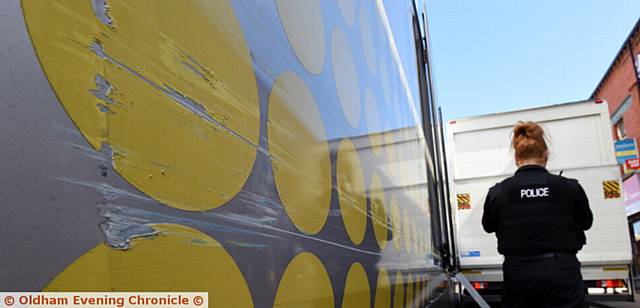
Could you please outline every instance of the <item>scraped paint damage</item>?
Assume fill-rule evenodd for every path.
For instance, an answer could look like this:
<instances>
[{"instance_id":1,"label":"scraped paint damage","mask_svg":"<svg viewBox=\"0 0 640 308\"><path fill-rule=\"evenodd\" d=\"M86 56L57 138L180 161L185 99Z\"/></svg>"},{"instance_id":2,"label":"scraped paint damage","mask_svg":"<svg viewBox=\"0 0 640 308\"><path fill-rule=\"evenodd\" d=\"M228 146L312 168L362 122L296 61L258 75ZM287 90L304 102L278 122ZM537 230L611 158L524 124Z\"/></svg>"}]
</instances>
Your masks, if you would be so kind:
<instances>
[{"instance_id":1,"label":"scraped paint damage","mask_svg":"<svg viewBox=\"0 0 640 308\"><path fill-rule=\"evenodd\" d=\"M225 1L168 3L160 8L154 1L95 0L77 3L53 1L23 1L25 20L28 25L34 46L49 80L60 101L87 141L100 153L108 145L110 153L106 153L110 167L136 188L162 204L189 211L204 211L224 205L239 192L249 176L258 151L268 155L266 148L260 145L260 115L257 86L251 57L230 4ZM172 27L166 19L187 20L182 27ZM99 167L100 176L107 177L107 170ZM204 41L197 38L204 36L212 39Z\"/></svg>"},{"instance_id":2,"label":"scraped paint damage","mask_svg":"<svg viewBox=\"0 0 640 308\"><path fill-rule=\"evenodd\" d=\"M123 216L121 213L123 209L119 206L108 204L102 204L98 206L99 211L99 215L106 219L99 225L105 237L106 244L113 248L125 250L130 249L131 239L139 237L151 237L157 234L159 232L153 229L145 220L133 217Z\"/></svg>"},{"instance_id":3,"label":"scraped paint damage","mask_svg":"<svg viewBox=\"0 0 640 308\"><path fill-rule=\"evenodd\" d=\"M123 69L138 78L151 87L159 91L202 119L217 127L222 129L239 139L256 148L260 148L260 146L224 125L226 119L223 115L220 121L216 120L204 105L185 95L165 84L160 86L120 61L110 56L104 51L104 46L96 39L90 44L90 50L100 57ZM100 99L113 103L113 100L107 96L111 90L111 85L102 76L98 75L96 79L97 90L90 90L94 95ZM197 63L192 57L187 57L193 62L189 63L183 61L181 62L191 69L197 74L206 80L215 87L212 81L203 73L204 69L198 65L199 70L192 63Z\"/></svg>"},{"instance_id":4,"label":"scraped paint damage","mask_svg":"<svg viewBox=\"0 0 640 308\"><path fill-rule=\"evenodd\" d=\"M108 26L113 26L113 21L111 17L109 15L109 4L108 6L107 0L92 0L92 3L93 11L97 19L101 21L104 24Z\"/></svg>"},{"instance_id":5,"label":"scraped paint damage","mask_svg":"<svg viewBox=\"0 0 640 308\"><path fill-rule=\"evenodd\" d=\"M231 226L232 224L259 225L264 222L240 215L225 215L209 213L204 213L196 217L183 217L171 214L144 210L129 206L125 200L113 201L97 204L97 213L103 220L99 225L105 238L105 243L112 248L126 250L135 248L131 244L133 238L146 237L152 240L157 233L153 226L157 224L169 223L178 225L195 227L199 230L212 230L218 233L240 234L248 236L255 240L276 238L276 236L243 228ZM265 247L260 244L252 242L228 241L232 245L243 247ZM218 218L222 222L226 221L228 224L214 223L214 218Z\"/></svg>"},{"instance_id":6,"label":"scraped paint damage","mask_svg":"<svg viewBox=\"0 0 640 308\"><path fill-rule=\"evenodd\" d=\"M131 192L127 191L127 190L115 187L106 183L62 177L52 177L52 179L68 183L82 186L92 188L102 195L103 199L111 201L122 199L131 199L135 200L155 203L156 201L151 198Z\"/></svg>"},{"instance_id":7,"label":"scraped paint damage","mask_svg":"<svg viewBox=\"0 0 640 308\"><path fill-rule=\"evenodd\" d=\"M221 115L219 120L214 117L215 113L211 112L202 104L171 87L165 84L159 85L155 83L141 74L120 61L108 55L104 50L104 48L99 40L95 39L88 48L101 58L123 69L153 88L159 91L189 111L215 127L221 129L264 154L271 157L267 149L230 128L224 125L228 118L224 115ZM188 69L208 82L212 88L217 89L219 81L216 79L214 74L199 63L191 56L184 54L185 61L179 61ZM110 103L114 103L113 99L109 98L108 96L112 89L111 85L102 76L96 75L96 89L90 90L96 97ZM110 111L105 105L97 104L101 111L106 112Z\"/></svg>"},{"instance_id":8,"label":"scraped paint damage","mask_svg":"<svg viewBox=\"0 0 640 308\"><path fill-rule=\"evenodd\" d=\"M107 104L111 104L115 102L108 96L112 90L112 86L104 77L100 75L96 75L95 80L96 84L96 88L89 90L94 96L100 100L104 101L106 104L100 103L95 104L100 110L100 111L105 113L110 111L110 110Z\"/></svg>"}]
</instances>

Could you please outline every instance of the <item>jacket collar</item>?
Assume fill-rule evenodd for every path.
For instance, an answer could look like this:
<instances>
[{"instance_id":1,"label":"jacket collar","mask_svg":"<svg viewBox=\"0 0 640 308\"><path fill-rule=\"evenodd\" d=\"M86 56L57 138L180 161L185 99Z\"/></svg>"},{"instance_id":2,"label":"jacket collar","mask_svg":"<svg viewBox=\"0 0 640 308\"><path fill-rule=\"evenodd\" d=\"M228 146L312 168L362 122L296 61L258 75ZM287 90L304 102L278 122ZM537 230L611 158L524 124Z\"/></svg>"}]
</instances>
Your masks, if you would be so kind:
<instances>
[{"instance_id":1,"label":"jacket collar","mask_svg":"<svg viewBox=\"0 0 640 308\"><path fill-rule=\"evenodd\" d=\"M548 172L546 168L538 165L531 164L529 165L524 165L518 168L516 172L516 174L522 171L531 170L536 170L541 171Z\"/></svg>"}]
</instances>

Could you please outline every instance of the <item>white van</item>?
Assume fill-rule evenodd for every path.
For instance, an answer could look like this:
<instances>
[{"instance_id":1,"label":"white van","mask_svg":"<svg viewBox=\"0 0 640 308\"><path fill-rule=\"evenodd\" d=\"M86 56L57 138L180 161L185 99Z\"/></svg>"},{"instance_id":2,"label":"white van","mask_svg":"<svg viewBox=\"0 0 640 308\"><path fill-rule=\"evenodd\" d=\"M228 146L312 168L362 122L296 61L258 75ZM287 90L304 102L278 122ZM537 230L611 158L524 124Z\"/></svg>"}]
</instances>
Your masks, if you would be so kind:
<instances>
[{"instance_id":1,"label":"white van","mask_svg":"<svg viewBox=\"0 0 640 308\"><path fill-rule=\"evenodd\" d=\"M510 145L513 125L518 121L536 121L543 127L547 136L550 154L547 168L549 172L577 179L586 191L594 217L593 227L586 232L587 243L577 256L582 264L582 273L590 295L612 299L612 296L631 298L633 290L630 269L632 260L629 231L621 191L620 169L616 163L610 122L607 106L593 101L582 101L453 120L449 122L448 131L453 204L456 209L457 241L461 269L477 290L489 301L497 300L502 291L502 255L498 254L495 234L485 234L481 224L483 205L488 189L496 183L512 175L517 170Z\"/></svg>"}]
</instances>

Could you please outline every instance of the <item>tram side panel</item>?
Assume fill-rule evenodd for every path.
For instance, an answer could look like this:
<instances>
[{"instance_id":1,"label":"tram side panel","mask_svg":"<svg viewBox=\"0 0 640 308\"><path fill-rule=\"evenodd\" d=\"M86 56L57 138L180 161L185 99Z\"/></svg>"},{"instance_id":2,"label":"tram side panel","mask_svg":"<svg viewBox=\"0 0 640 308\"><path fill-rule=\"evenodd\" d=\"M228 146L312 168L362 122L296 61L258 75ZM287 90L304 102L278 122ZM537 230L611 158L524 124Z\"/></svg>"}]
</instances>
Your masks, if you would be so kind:
<instances>
[{"instance_id":1,"label":"tram side panel","mask_svg":"<svg viewBox=\"0 0 640 308\"><path fill-rule=\"evenodd\" d=\"M383 1L312 1L302 4L295 1L184 1L153 5L148 1L96 1L70 4L64 1L13 0L0 2L0 46L0 94L0 137L3 175L0 179L0 249L0 291L208 291L210 307L265 307L300 304L330 307L352 304L428 303L446 293L448 280L432 247L425 141L415 101L420 101L415 73L399 66L416 64L415 54L393 50L413 43L412 23L398 19L415 13L409 1L385 9Z\"/></svg>"}]
</instances>

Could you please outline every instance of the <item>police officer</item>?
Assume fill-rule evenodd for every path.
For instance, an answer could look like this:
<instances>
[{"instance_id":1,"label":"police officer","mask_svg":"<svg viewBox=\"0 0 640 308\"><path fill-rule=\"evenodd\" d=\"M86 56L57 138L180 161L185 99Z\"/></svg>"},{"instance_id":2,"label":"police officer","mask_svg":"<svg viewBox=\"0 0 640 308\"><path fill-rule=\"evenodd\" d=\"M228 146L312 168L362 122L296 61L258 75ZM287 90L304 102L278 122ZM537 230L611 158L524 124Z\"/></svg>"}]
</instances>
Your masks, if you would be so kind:
<instances>
[{"instance_id":1,"label":"police officer","mask_svg":"<svg viewBox=\"0 0 640 308\"><path fill-rule=\"evenodd\" d=\"M514 175L490 188L485 201L482 222L484 230L489 233L495 232L498 240L498 252L505 256L503 266L504 282L503 307L585 307L585 288L576 254L586 242L584 231L591 227L593 218L585 192L576 180L552 174L545 169L548 157L548 152L543 129L535 122L518 122L513 129L512 146L515 152L515 158L518 169Z\"/></svg>"}]
</instances>

